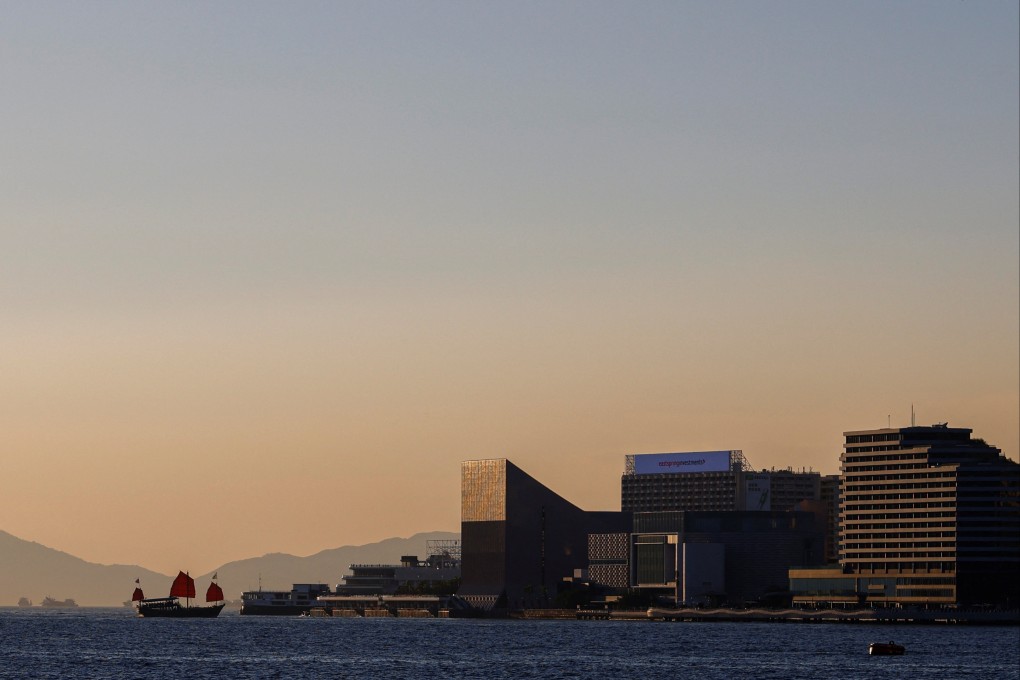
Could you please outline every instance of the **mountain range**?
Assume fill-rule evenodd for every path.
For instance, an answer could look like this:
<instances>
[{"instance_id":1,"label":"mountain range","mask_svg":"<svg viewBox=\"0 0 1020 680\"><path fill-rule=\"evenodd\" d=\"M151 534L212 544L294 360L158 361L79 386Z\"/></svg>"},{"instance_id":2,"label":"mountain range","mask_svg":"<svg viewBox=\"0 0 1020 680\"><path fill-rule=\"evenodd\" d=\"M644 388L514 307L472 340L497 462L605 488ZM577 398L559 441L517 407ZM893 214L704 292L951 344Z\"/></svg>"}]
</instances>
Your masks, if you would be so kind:
<instances>
[{"instance_id":1,"label":"mountain range","mask_svg":"<svg viewBox=\"0 0 1020 680\"><path fill-rule=\"evenodd\" d=\"M81 606L118 606L128 599L138 578L148 597L162 597L168 592L174 575L166 575L134 565L106 565L91 563L61 551L0 531L0 606L14 606L22 596L39 604L46 595L61 600L72 598ZM417 555L424 560L427 540L458 540L459 534L448 532L426 532L403 538L391 538L365 545L333 548L306 557L274 553L227 563L208 573L195 577L203 591L212 574L216 573L228 599L239 599L243 590L290 590L292 583L326 583L334 587L351 564L397 564L403 555Z\"/></svg>"}]
</instances>

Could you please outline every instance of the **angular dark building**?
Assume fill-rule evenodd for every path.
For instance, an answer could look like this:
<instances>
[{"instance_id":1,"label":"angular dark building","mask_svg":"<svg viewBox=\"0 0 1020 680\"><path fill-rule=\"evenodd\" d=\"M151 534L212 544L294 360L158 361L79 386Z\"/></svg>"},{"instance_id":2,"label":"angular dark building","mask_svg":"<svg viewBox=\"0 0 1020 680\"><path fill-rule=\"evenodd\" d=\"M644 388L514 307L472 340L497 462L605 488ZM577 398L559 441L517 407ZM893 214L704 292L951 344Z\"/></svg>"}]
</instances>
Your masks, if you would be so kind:
<instances>
[{"instance_id":1,"label":"angular dark building","mask_svg":"<svg viewBox=\"0 0 1020 680\"><path fill-rule=\"evenodd\" d=\"M631 515L620 512L586 512L567 501L505 459L464 461L461 468L462 518L462 581L458 595L477 608L485 610L512 610L552 606L562 579L588 566L588 533L631 532Z\"/></svg>"}]
</instances>

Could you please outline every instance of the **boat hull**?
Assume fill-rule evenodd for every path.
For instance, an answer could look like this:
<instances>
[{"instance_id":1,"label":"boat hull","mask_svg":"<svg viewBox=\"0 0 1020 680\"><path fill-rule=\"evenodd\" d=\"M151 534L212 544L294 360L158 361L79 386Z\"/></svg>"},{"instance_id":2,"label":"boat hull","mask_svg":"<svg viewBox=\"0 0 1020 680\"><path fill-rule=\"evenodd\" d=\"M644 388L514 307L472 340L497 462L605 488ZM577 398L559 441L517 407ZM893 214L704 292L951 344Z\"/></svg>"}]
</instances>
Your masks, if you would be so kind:
<instances>
[{"instance_id":1,"label":"boat hull","mask_svg":"<svg viewBox=\"0 0 1020 680\"><path fill-rule=\"evenodd\" d=\"M869 647L869 655L902 655L905 651L905 647L892 643L872 643Z\"/></svg>"},{"instance_id":2,"label":"boat hull","mask_svg":"<svg viewBox=\"0 0 1020 680\"><path fill-rule=\"evenodd\" d=\"M138 605L138 616L148 618L216 618L224 607L225 603L207 606L182 606L176 598L163 598L152 600L142 600Z\"/></svg>"}]
</instances>

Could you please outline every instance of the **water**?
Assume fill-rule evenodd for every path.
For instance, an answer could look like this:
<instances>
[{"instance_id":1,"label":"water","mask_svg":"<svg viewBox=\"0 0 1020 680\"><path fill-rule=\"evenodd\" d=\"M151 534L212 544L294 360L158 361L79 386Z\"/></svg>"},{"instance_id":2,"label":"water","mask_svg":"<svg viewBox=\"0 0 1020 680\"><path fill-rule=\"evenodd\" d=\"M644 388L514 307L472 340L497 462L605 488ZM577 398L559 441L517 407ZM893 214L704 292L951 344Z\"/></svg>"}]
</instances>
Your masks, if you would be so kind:
<instances>
[{"instance_id":1,"label":"water","mask_svg":"<svg viewBox=\"0 0 1020 680\"><path fill-rule=\"evenodd\" d=\"M1020 627L900 626L861 624L702 623L387 619L327 619L284 617L243 617L228 612L213 620L137 619L126 609L86 609L57 611L0 609L0 678L508 678L719 679L744 678L784 680L958 678L1020 680ZM907 647L903 657L871 657L866 653L869 642L893 640Z\"/></svg>"}]
</instances>

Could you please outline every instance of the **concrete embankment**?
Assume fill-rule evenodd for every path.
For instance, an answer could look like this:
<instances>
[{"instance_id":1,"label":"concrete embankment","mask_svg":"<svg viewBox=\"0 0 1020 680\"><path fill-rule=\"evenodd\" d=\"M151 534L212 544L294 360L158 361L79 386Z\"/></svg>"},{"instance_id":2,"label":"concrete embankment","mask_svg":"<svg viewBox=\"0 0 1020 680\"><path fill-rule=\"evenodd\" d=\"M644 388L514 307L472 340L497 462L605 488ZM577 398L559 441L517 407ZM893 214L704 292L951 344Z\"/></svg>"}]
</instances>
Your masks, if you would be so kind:
<instances>
[{"instance_id":1,"label":"concrete embankment","mask_svg":"<svg viewBox=\"0 0 1020 680\"><path fill-rule=\"evenodd\" d=\"M637 620L693 622L730 621L793 623L871 623L1001 625L1020 625L1020 610L913 610L905 609L811 610L789 609L685 609L651 608L645 611L621 611L594 608L573 610L573 618L565 615L569 610L555 610L556 616L542 616L542 610L529 610L523 618L572 618L594 620Z\"/></svg>"}]
</instances>

